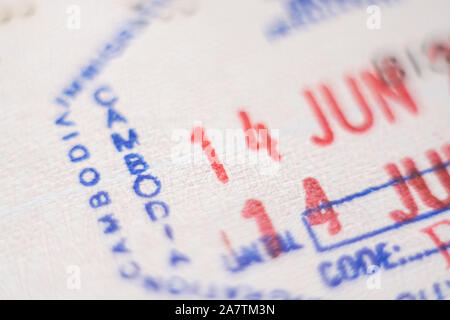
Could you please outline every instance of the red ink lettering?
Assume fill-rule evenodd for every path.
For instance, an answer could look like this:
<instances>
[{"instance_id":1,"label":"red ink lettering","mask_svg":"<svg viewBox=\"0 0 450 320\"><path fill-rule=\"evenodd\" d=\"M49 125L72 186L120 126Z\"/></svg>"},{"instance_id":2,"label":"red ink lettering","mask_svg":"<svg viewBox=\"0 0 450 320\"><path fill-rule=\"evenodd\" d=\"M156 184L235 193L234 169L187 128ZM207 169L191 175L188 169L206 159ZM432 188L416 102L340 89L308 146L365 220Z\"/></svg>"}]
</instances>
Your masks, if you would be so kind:
<instances>
[{"instance_id":1,"label":"red ink lettering","mask_svg":"<svg viewBox=\"0 0 450 320\"><path fill-rule=\"evenodd\" d=\"M402 103L411 113L416 114L418 113L418 108L416 104L403 82L398 82L394 84L390 85L386 83L377 75L373 74L368 71L364 71L361 76L364 81L371 91L377 101L381 107L386 117L389 122L395 122L395 117L388 103L385 98L385 96L395 100Z\"/></svg>"},{"instance_id":2,"label":"red ink lettering","mask_svg":"<svg viewBox=\"0 0 450 320\"><path fill-rule=\"evenodd\" d=\"M303 93L304 96L307 101L312 109L317 120L324 133L324 137L320 137L314 134L311 138L312 142L320 146L324 146L328 145L332 143L334 139L334 135L326 118L320 107L317 102L313 94L310 90L304 90Z\"/></svg>"},{"instance_id":3,"label":"red ink lettering","mask_svg":"<svg viewBox=\"0 0 450 320\"><path fill-rule=\"evenodd\" d=\"M427 184L416 167L414 161L410 158L404 158L402 161L403 166L405 167L406 173L409 178L406 182L395 164L390 163L385 166L385 169L392 178L399 181L394 184L394 188L401 200L404 206L408 208L410 212L406 213L400 210L395 210L390 213L391 218L397 222L403 222L415 218L418 213L418 207L408 187L409 184L418 194L422 202L427 206L433 209L441 209L450 205L450 176L445 166L438 153L433 150L429 150L426 154L431 164L435 174L447 192L448 196L445 200L440 200L432 194ZM450 158L450 145L445 145L443 149L447 158Z\"/></svg>"},{"instance_id":4,"label":"red ink lettering","mask_svg":"<svg viewBox=\"0 0 450 320\"><path fill-rule=\"evenodd\" d=\"M447 248L446 248L450 243L450 241L444 242L437 236L434 230L434 228L435 228L441 225L445 225L450 226L450 220L443 220L421 230L422 232L427 233L439 249L442 254L444 257L447 263L447 269L449 269L450 267L450 255Z\"/></svg>"},{"instance_id":5,"label":"red ink lettering","mask_svg":"<svg viewBox=\"0 0 450 320\"><path fill-rule=\"evenodd\" d=\"M256 125L252 125L248 116L245 111L241 111L238 113L240 118L245 132L246 138L247 147L251 150L257 151L261 148L265 148L272 159L277 162L281 160L281 156L277 150L277 141L271 137L266 126L261 123L257 123Z\"/></svg>"},{"instance_id":6,"label":"red ink lettering","mask_svg":"<svg viewBox=\"0 0 450 320\"><path fill-rule=\"evenodd\" d=\"M227 183L229 179L223 165L217 157L214 149L211 145L211 142L207 138L203 127L194 127L191 137L191 143L199 143L204 151L211 165L211 167L214 171L218 179L223 183Z\"/></svg>"},{"instance_id":7,"label":"red ink lettering","mask_svg":"<svg viewBox=\"0 0 450 320\"><path fill-rule=\"evenodd\" d=\"M399 180L399 182L394 183L393 186L395 190L400 197L402 204L411 211L407 213L400 210L395 210L390 213L391 218L397 222L403 222L415 218L418 214L418 207L412 195L401 174L397 166L392 163L390 163L385 166L385 170L386 170L393 180Z\"/></svg>"},{"instance_id":8,"label":"red ink lettering","mask_svg":"<svg viewBox=\"0 0 450 320\"><path fill-rule=\"evenodd\" d=\"M267 252L275 259L282 251L281 245L277 236L276 231L261 201L250 199L245 202L244 207L242 211L242 216L246 219L255 218L260 232L263 237L267 240L269 240L265 242Z\"/></svg>"},{"instance_id":9,"label":"red ink lettering","mask_svg":"<svg viewBox=\"0 0 450 320\"><path fill-rule=\"evenodd\" d=\"M333 207L327 207L323 209L315 211L307 215L308 221L310 225L317 225L329 223L328 226L328 233L334 235L339 233L342 227L338 219L338 213L334 211ZM313 210L324 204L328 204L329 202L325 193L316 179L312 178L308 178L303 180L303 184L306 194L306 210ZM321 213L324 209L325 213Z\"/></svg>"},{"instance_id":10,"label":"red ink lettering","mask_svg":"<svg viewBox=\"0 0 450 320\"><path fill-rule=\"evenodd\" d=\"M360 109L364 117L363 123L359 125L353 125L349 123L342 111L336 100L330 90L328 86L324 85L321 86L324 95L326 99L328 104L337 120L342 127L347 130L354 133L361 133L367 131L373 124L373 116L371 111L367 103L359 89L355 79L351 77L347 77L346 81L351 91L352 95L357 102Z\"/></svg>"}]
</instances>

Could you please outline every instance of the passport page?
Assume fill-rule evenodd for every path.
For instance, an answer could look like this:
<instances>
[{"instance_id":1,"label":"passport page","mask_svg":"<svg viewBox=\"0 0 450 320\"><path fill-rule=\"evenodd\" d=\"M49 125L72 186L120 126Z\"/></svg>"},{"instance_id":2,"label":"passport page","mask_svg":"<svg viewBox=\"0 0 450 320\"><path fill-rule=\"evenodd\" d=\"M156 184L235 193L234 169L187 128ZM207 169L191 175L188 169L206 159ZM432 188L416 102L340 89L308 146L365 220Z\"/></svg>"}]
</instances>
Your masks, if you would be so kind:
<instances>
[{"instance_id":1,"label":"passport page","mask_svg":"<svg viewBox=\"0 0 450 320\"><path fill-rule=\"evenodd\" d=\"M0 298L5 299L450 299L450 125L450 2L446 0L360 0L217 0L83 1L0 1L0 230Z\"/></svg>"}]
</instances>

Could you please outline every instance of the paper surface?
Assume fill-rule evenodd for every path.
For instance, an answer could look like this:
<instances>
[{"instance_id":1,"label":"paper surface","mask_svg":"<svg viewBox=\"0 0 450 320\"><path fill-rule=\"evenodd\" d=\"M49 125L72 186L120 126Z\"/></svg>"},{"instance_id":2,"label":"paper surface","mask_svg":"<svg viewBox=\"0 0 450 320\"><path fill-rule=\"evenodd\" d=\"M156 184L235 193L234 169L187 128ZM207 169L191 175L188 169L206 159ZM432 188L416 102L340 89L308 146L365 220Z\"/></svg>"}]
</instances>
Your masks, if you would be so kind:
<instances>
[{"instance_id":1,"label":"paper surface","mask_svg":"<svg viewBox=\"0 0 450 320\"><path fill-rule=\"evenodd\" d=\"M0 183L0 298L22 298L261 299L449 299L450 183L448 168L450 157L450 103L449 90L450 2L446 0L360 1L204 1L29 1L0 1L0 132L1 138Z\"/></svg>"}]
</instances>

